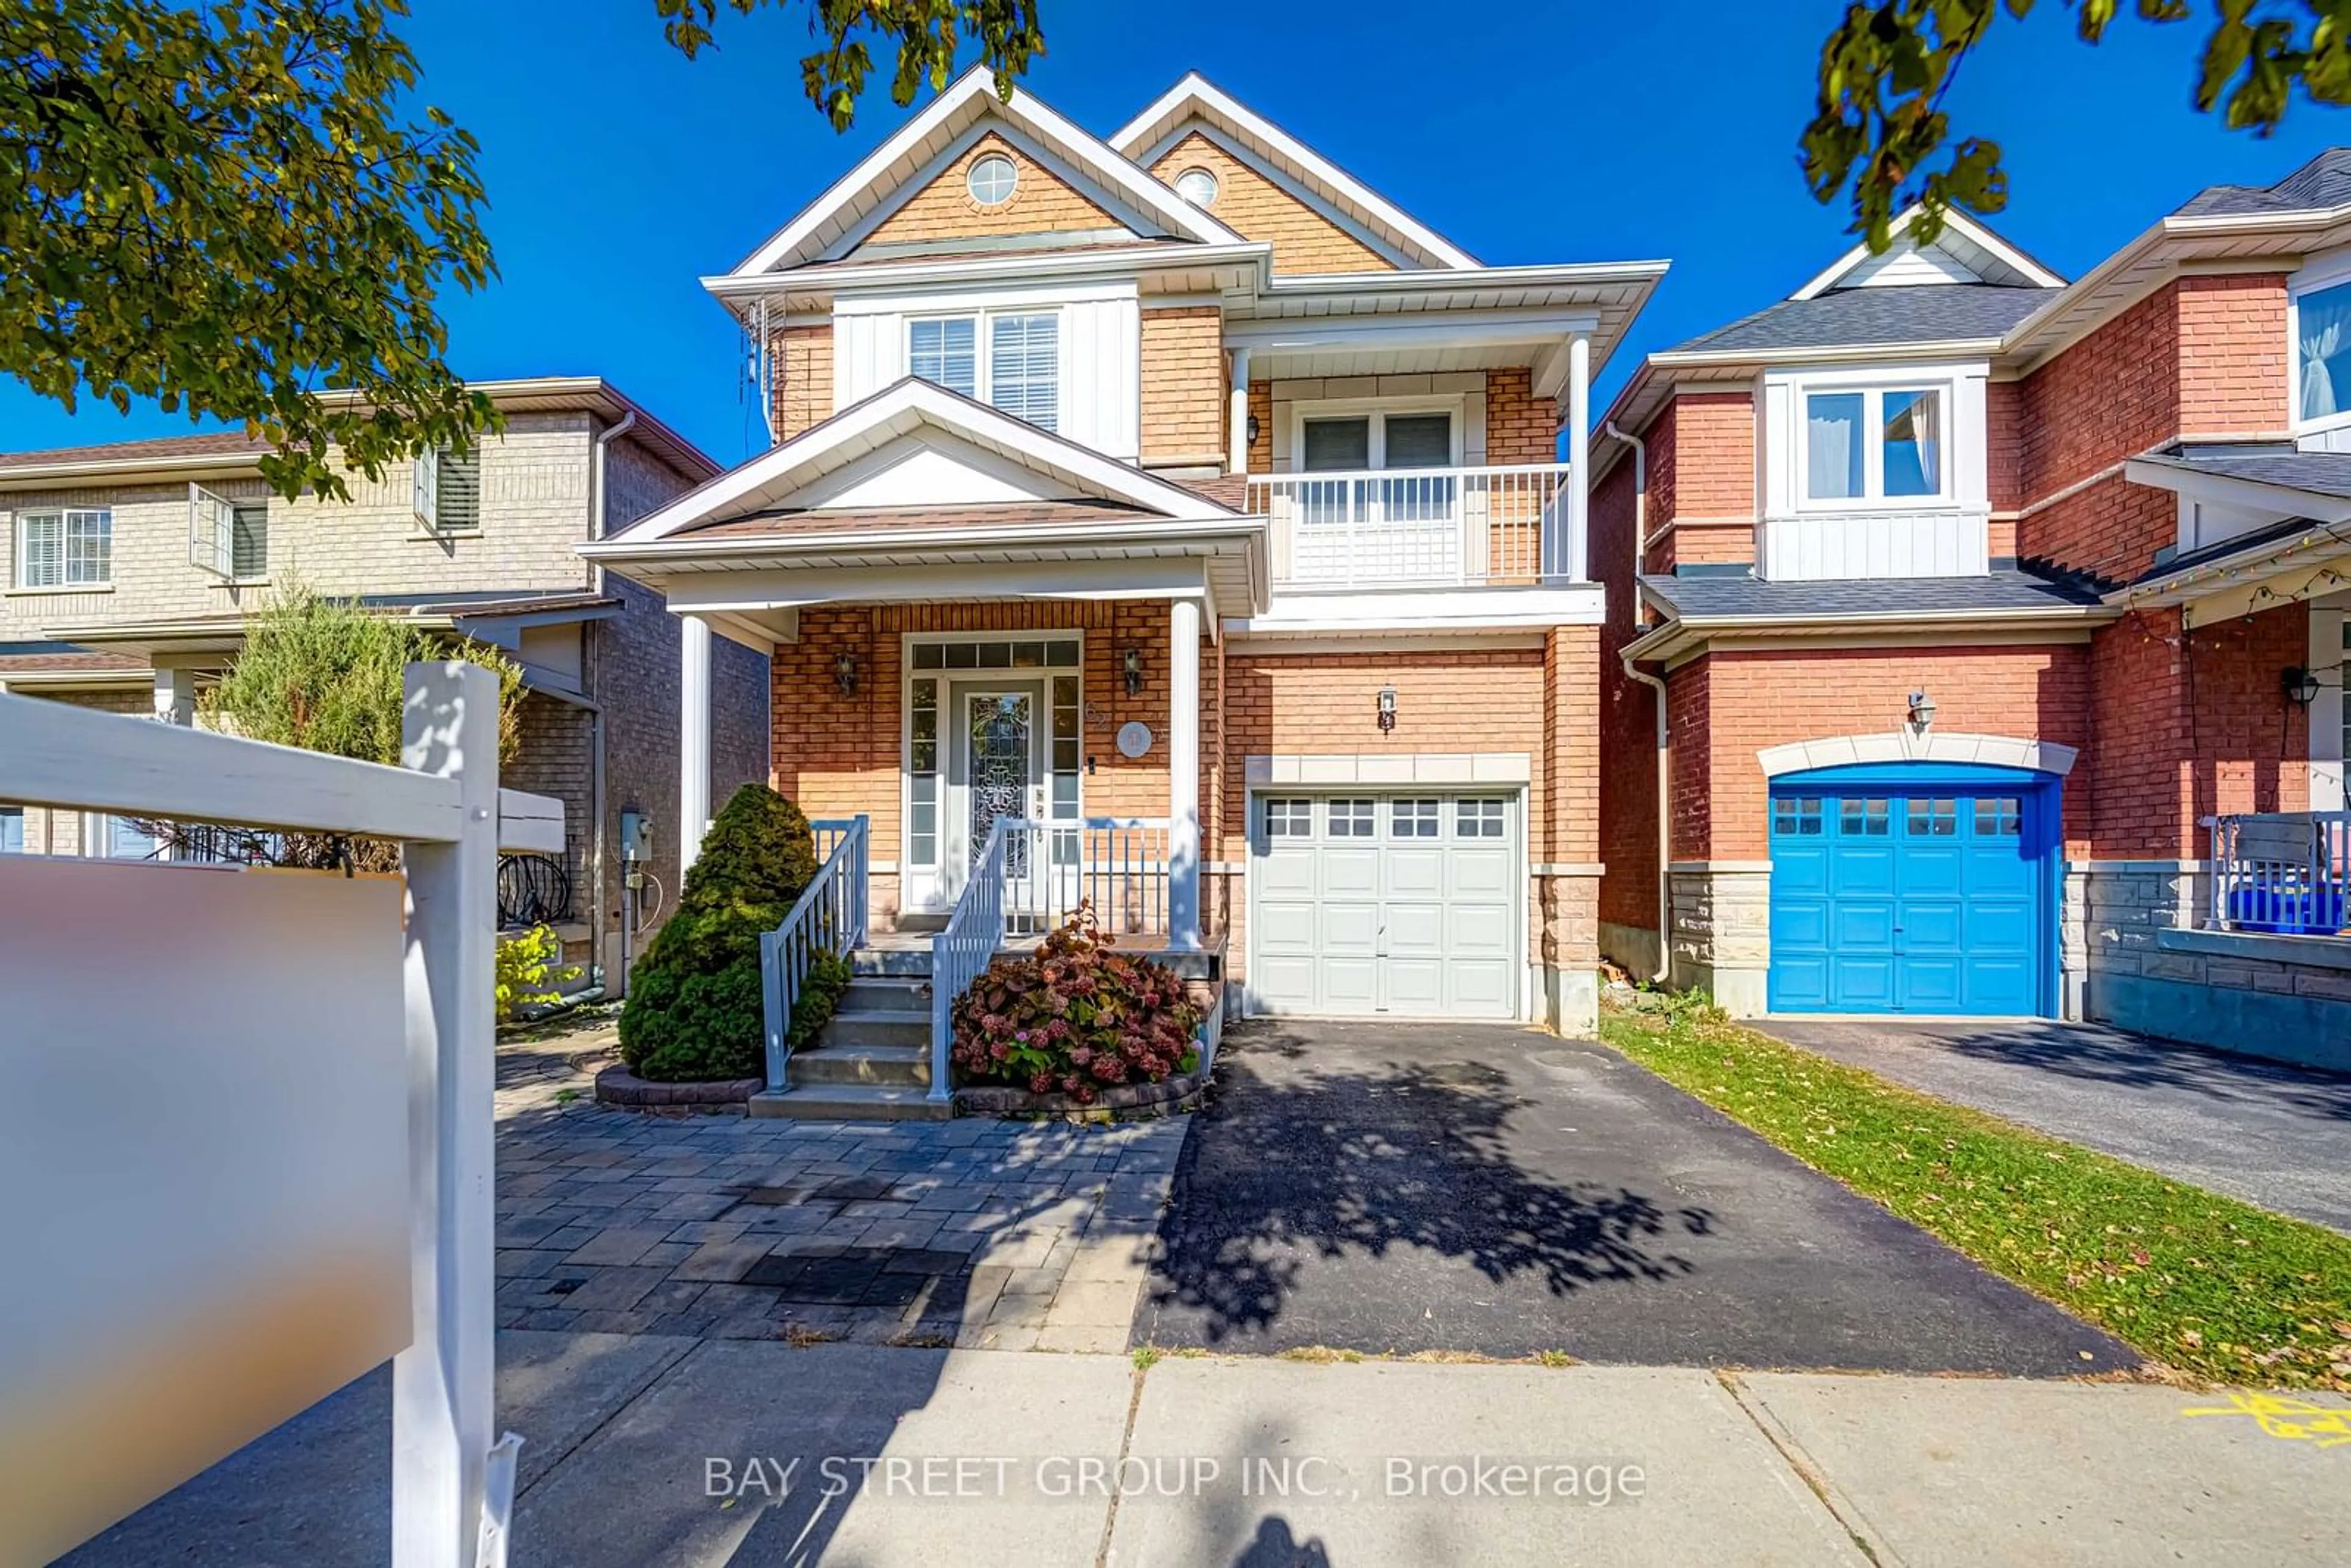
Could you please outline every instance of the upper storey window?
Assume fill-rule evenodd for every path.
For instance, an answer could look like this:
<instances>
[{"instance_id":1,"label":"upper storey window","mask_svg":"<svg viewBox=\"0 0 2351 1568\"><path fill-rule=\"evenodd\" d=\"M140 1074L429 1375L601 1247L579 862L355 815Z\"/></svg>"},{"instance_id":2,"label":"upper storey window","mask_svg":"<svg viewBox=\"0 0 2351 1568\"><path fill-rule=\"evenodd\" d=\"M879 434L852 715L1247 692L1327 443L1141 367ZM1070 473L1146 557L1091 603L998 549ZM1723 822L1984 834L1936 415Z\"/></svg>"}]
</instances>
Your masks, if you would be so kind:
<instances>
[{"instance_id":1,"label":"upper storey window","mask_svg":"<svg viewBox=\"0 0 2351 1568\"><path fill-rule=\"evenodd\" d=\"M2298 414L2304 423L2328 421L2351 412L2351 281L2343 281L2297 293L2294 298Z\"/></svg>"},{"instance_id":2,"label":"upper storey window","mask_svg":"<svg viewBox=\"0 0 2351 1568\"><path fill-rule=\"evenodd\" d=\"M967 175L967 188L973 200L982 206L998 206L1010 200L1017 187L1019 171L1011 160L999 154L990 153L971 163Z\"/></svg>"},{"instance_id":3,"label":"upper storey window","mask_svg":"<svg viewBox=\"0 0 2351 1568\"><path fill-rule=\"evenodd\" d=\"M104 508L68 508L56 511L19 513L16 517L16 586L25 589L49 589L110 585L111 579L111 513Z\"/></svg>"},{"instance_id":4,"label":"upper storey window","mask_svg":"<svg viewBox=\"0 0 2351 1568\"><path fill-rule=\"evenodd\" d=\"M1863 501L1934 498L1948 491L1943 392L1938 389L1886 388L1809 392L1804 399L1804 496L1812 501Z\"/></svg>"},{"instance_id":5,"label":"upper storey window","mask_svg":"<svg viewBox=\"0 0 2351 1568\"><path fill-rule=\"evenodd\" d=\"M1052 311L1002 311L913 319L907 323L909 372L994 406L1046 430L1057 429L1060 389L1060 316Z\"/></svg>"}]
</instances>

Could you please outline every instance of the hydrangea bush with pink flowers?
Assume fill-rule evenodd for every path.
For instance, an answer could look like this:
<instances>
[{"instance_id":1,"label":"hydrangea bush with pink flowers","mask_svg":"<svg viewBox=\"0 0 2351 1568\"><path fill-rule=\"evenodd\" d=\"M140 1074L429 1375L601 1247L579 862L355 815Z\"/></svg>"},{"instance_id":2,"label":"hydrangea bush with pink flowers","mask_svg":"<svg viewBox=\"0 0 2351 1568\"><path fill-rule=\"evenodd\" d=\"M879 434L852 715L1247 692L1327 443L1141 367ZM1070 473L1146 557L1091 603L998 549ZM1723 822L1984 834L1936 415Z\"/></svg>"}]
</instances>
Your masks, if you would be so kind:
<instances>
[{"instance_id":1,"label":"hydrangea bush with pink flowers","mask_svg":"<svg viewBox=\"0 0 2351 1568\"><path fill-rule=\"evenodd\" d=\"M1180 977L1165 965L1113 951L1113 938L1101 931L1090 905L1083 904L1027 958L998 958L954 1005L952 1058L963 1083L1009 1083L1040 1094L1063 1092L1081 1104L1092 1104L1107 1085L1156 1082L1197 1067L1197 1046L1193 1034L1201 1019Z\"/></svg>"}]
</instances>

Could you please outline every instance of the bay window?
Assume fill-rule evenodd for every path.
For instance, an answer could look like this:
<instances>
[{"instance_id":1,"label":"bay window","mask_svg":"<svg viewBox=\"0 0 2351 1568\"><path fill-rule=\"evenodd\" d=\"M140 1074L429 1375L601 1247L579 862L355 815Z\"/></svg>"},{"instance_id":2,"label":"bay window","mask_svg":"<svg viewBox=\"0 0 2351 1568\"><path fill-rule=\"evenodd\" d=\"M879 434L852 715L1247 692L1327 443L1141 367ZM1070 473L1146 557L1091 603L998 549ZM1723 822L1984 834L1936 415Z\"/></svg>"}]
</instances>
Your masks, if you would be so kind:
<instances>
[{"instance_id":1,"label":"bay window","mask_svg":"<svg viewBox=\"0 0 2351 1568\"><path fill-rule=\"evenodd\" d=\"M912 319L908 322L907 360L909 373L991 405L1047 431L1057 429L1060 390L1060 315L1049 310L991 312Z\"/></svg>"},{"instance_id":2,"label":"bay window","mask_svg":"<svg viewBox=\"0 0 2351 1568\"><path fill-rule=\"evenodd\" d=\"M1938 388L1875 388L1806 393L1803 400L1805 496L1810 501L1869 501L1932 498L1948 494L1944 394Z\"/></svg>"}]
</instances>

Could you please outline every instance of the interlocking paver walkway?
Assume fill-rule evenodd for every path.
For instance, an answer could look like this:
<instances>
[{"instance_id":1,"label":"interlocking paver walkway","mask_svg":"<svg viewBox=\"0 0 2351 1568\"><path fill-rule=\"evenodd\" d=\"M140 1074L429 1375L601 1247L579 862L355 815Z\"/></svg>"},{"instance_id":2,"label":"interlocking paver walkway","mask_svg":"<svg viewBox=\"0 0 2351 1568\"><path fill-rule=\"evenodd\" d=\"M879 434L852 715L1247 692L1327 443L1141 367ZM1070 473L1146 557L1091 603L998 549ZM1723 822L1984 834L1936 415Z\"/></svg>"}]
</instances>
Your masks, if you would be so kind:
<instances>
[{"instance_id":1,"label":"interlocking paver walkway","mask_svg":"<svg viewBox=\"0 0 2351 1568\"><path fill-rule=\"evenodd\" d=\"M497 1322L502 1328L1112 1352L1123 1349L1189 1119L1087 1127L962 1119L945 1123L866 1124L751 1120L739 1115L652 1116L596 1106L589 1089L613 1040L607 1024L499 1048Z\"/></svg>"}]
</instances>

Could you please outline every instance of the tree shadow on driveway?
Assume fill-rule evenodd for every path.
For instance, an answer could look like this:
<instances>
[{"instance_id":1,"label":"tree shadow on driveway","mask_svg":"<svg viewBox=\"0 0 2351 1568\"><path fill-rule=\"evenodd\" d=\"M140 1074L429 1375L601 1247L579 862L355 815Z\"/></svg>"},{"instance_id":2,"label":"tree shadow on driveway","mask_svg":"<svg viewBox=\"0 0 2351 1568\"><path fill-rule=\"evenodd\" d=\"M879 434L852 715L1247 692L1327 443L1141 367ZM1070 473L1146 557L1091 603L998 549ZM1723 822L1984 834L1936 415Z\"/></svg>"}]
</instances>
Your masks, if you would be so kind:
<instances>
[{"instance_id":1,"label":"tree shadow on driveway","mask_svg":"<svg viewBox=\"0 0 2351 1568\"><path fill-rule=\"evenodd\" d=\"M2127 1349L1779 1150L1612 1051L1509 1026L1377 1021L1257 1023L1235 1030L1218 1063L1217 1092L1187 1139L1134 1333L1136 1343L1259 1354L1320 1347L1372 1354L1454 1352L1517 1358L1551 1351L1597 1362L2070 1375L2135 1365Z\"/></svg>"},{"instance_id":2,"label":"tree shadow on driveway","mask_svg":"<svg viewBox=\"0 0 2351 1568\"><path fill-rule=\"evenodd\" d=\"M1246 1124L1251 1134L1234 1140L1195 1138L1178 1172L1177 1231L1151 1293L1155 1306L1178 1302L1197 1319L1209 1343L1274 1327L1310 1260L1382 1260L1408 1249L1464 1264L1493 1285L1527 1281L1557 1296L1600 1283L1665 1280L1690 1272L1692 1260L1674 1249L1679 1238L1707 1234L1712 1218L1705 1207L1663 1203L1648 1194L1590 1180L1548 1181L1519 1166L1510 1155L1505 1124L1520 1102L1505 1073L1485 1063L1387 1061L1269 1079L1253 1061L1237 1061L1218 1113ZM1196 1202L1228 1224L1186 1226L1181 1218ZM1408 1272L1423 1265L1399 1258Z\"/></svg>"}]
</instances>

